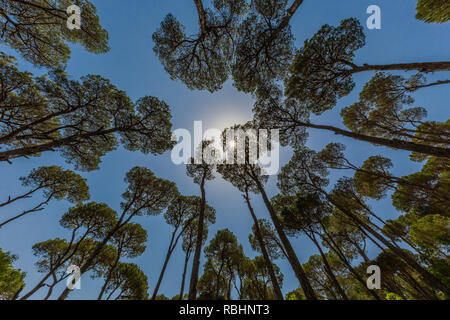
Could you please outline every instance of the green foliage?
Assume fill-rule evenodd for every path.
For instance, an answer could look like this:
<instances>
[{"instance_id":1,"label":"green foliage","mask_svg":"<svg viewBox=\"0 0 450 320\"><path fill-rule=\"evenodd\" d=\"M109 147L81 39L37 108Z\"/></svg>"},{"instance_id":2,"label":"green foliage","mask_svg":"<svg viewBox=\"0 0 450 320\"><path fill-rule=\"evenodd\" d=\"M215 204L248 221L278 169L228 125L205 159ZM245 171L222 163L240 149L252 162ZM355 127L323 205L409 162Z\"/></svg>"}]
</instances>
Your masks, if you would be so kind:
<instances>
[{"instance_id":1,"label":"green foliage","mask_svg":"<svg viewBox=\"0 0 450 320\"><path fill-rule=\"evenodd\" d=\"M281 242L272 224L268 220L264 219L258 220L260 230L264 245L269 256L273 260L287 257L283 247ZM253 250L261 253L261 248L258 241L256 237L256 229L254 224L252 227L252 232L249 236L249 241Z\"/></svg>"},{"instance_id":2,"label":"green foliage","mask_svg":"<svg viewBox=\"0 0 450 320\"><path fill-rule=\"evenodd\" d=\"M153 34L154 50L167 72L173 80L180 80L190 89L206 90L213 92L220 89L229 76L229 62L232 58L233 39L237 22L245 7L245 1L215 0L211 9L204 9L201 1L196 1L199 18L199 32L191 36L186 35L185 28L172 14L168 14L162 22L159 29Z\"/></svg>"},{"instance_id":3,"label":"green foliage","mask_svg":"<svg viewBox=\"0 0 450 320\"><path fill-rule=\"evenodd\" d=\"M320 114L325 111L334 107L338 98L348 95L353 89L355 85L352 79L352 69L355 65L353 64L354 52L361 48L365 45L365 36L362 28L358 20L351 18L342 21L339 27L332 27L328 25L324 25L310 40L306 40L303 47L296 55L290 70L290 76L286 84L286 92L288 97L295 98L308 102L310 110L316 114Z\"/></svg>"},{"instance_id":4,"label":"green foliage","mask_svg":"<svg viewBox=\"0 0 450 320\"><path fill-rule=\"evenodd\" d=\"M37 169L33 169L31 173L26 177L20 178L23 186L35 189L42 189L44 197L48 198L51 197L60 200L65 198L68 201L74 203L82 202L89 199L89 189L85 179L73 171L65 170L58 166L51 166L47 167L41 167Z\"/></svg>"},{"instance_id":5,"label":"green foliage","mask_svg":"<svg viewBox=\"0 0 450 320\"><path fill-rule=\"evenodd\" d=\"M128 183L128 187L122 196L124 200L121 204L122 209L124 209L124 214L141 215L156 215L161 213L170 203L174 198L178 196L178 192L175 183L162 179L156 177L153 172L146 168L140 167L133 167L126 175L125 182Z\"/></svg>"},{"instance_id":6,"label":"green foliage","mask_svg":"<svg viewBox=\"0 0 450 320\"><path fill-rule=\"evenodd\" d=\"M42 211L49 202L54 199L60 200L64 199L73 203L80 203L90 198L89 189L86 183L86 180L79 175L69 170L64 170L60 167L56 166L52 166L48 167L42 167L32 170L30 174L26 177L21 177L20 180L23 186L31 189L24 194L12 198L9 196L6 202L0 203L0 208L22 199L29 198L38 191L42 192L44 199L37 205L30 209L28 209L19 214L0 223L0 227L1 227L26 215L35 212Z\"/></svg>"},{"instance_id":7,"label":"green foliage","mask_svg":"<svg viewBox=\"0 0 450 320\"><path fill-rule=\"evenodd\" d=\"M421 216L432 214L440 214L446 216L450 216L450 200L448 196L450 193L450 177L449 173L450 163L448 159L431 157L427 162L420 172L411 174L402 178L408 183L398 185L398 190L392 196L393 204L399 211L408 212L414 212L414 214Z\"/></svg>"},{"instance_id":8,"label":"green foliage","mask_svg":"<svg viewBox=\"0 0 450 320\"><path fill-rule=\"evenodd\" d=\"M119 263L119 264L112 274L111 280L107 286L108 300L111 299L115 295L114 300L148 300L148 278L136 264L130 263ZM167 298L163 299L159 295L159 300L168 300Z\"/></svg>"},{"instance_id":9,"label":"green foliage","mask_svg":"<svg viewBox=\"0 0 450 320\"><path fill-rule=\"evenodd\" d=\"M223 230L219 230L214 238L210 242L208 246L204 250L205 256L207 260L204 267L204 274L199 280L199 291L200 295L209 293L214 294L214 298L217 299L223 296L229 299L231 295L231 283L234 279L239 265L244 257L243 249L241 245L239 245L234 234L227 229Z\"/></svg>"},{"instance_id":10,"label":"green foliage","mask_svg":"<svg viewBox=\"0 0 450 320\"><path fill-rule=\"evenodd\" d=\"M198 220L201 202L201 198L194 196L179 196L169 205L164 215L165 220L167 224L171 225L176 228L183 227L183 229L187 229L191 224ZM215 210L210 206L206 204L205 211L205 217L204 221L208 224L215 224Z\"/></svg>"},{"instance_id":11,"label":"green foliage","mask_svg":"<svg viewBox=\"0 0 450 320\"><path fill-rule=\"evenodd\" d=\"M450 3L445 0L418 0L416 19L424 21L430 23L443 23L447 22L450 18Z\"/></svg>"},{"instance_id":12,"label":"green foliage","mask_svg":"<svg viewBox=\"0 0 450 320\"><path fill-rule=\"evenodd\" d=\"M169 106L155 97L143 97L134 104L125 93L119 90L106 79L93 75L83 76L80 81L70 80L66 74L59 70L53 71L48 75L35 78L29 73L19 71L13 58L0 53L0 90L6 93L0 97L0 109L2 113L0 120L0 144L5 146L0 153L0 161L10 161L15 158L37 156L46 151L58 151L69 162L75 164L78 169L89 170L98 169L101 157L118 147L119 143L128 150L135 151L139 150L145 153L160 154L172 147L170 115Z\"/></svg>"},{"instance_id":13,"label":"green foliage","mask_svg":"<svg viewBox=\"0 0 450 320\"><path fill-rule=\"evenodd\" d=\"M77 231L82 228L88 232L89 236L100 239L110 231L117 222L117 213L106 205L107 204L91 202L86 204L81 204L71 208L62 217L60 221L61 226L72 231Z\"/></svg>"},{"instance_id":14,"label":"green foliage","mask_svg":"<svg viewBox=\"0 0 450 320\"><path fill-rule=\"evenodd\" d=\"M67 42L81 44L87 51L94 53L104 53L109 51L108 42L108 32L101 27L95 6L89 0L56 0L52 1L28 0L24 1L4 0L0 9L0 27L2 34L0 41L20 52L25 59L36 65L51 68L64 67L70 56L70 49ZM67 26L67 20L71 14L67 14L67 8L71 5L76 5L80 7L81 21L81 30L70 30Z\"/></svg>"},{"instance_id":15,"label":"green foliage","mask_svg":"<svg viewBox=\"0 0 450 320\"><path fill-rule=\"evenodd\" d=\"M274 292L270 282L270 277L266 262L262 256L258 256L251 260L249 268L246 272L242 288L241 299L256 300L276 300L277 298ZM277 280L281 288L283 281L283 277L278 266L274 264L272 264Z\"/></svg>"},{"instance_id":16,"label":"green foliage","mask_svg":"<svg viewBox=\"0 0 450 320\"><path fill-rule=\"evenodd\" d=\"M307 300L305 295L302 289L300 288L299 288L295 290L287 293L285 299L288 300Z\"/></svg>"},{"instance_id":17,"label":"green foliage","mask_svg":"<svg viewBox=\"0 0 450 320\"><path fill-rule=\"evenodd\" d=\"M400 296L394 293L388 293L386 296L386 300L395 300L400 301L398 300L403 300Z\"/></svg>"},{"instance_id":18,"label":"green foliage","mask_svg":"<svg viewBox=\"0 0 450 320\"><path fill-rule=\"evenodd\" d=\"M18 291L22 289L25 285L24 279L25 273L18 269L14 269L13 264L17 257L8 253L9 252L3 252L0 247L0 300L8 300L13 299Z\"/></svg>"},{"instance_id":19,"label":"green foliage","mask_svg":"<svg viewBox=\"0 0 450 320\"><path fill-rule=\"evenodd\" d=\"M428 115L426 109L422 107L413 107L404 109L404 105L412 105L415 101L409 94L423 86L424 78L419 74L414 75L410 78L406 79L400 76L382 73L377 73L364 87L360 95L360 101L348 107L344 108L341 112L344 124L353 132L370 136L383 138L394 139L398 141L408 141L425 145L444 147L448 147L448 124L437 122L426 122L422 120ZM418 157L418 154L414 154L413 157Z\"/></svg>"},{"instance_id":20,"label":"green foliage","mask_svg":"<svg viewBox=\"0 0 450 320\"><path fill-rule=\"evenodd\" d=\"M292 59L294 48L294 38L288 23L287 10L288 0L255 0L250 2L250 7L245 17L239 25L237 29L236 42L236 46L233 58L234 60L231 69L235 87L244 92L254 92L257 87L266 81L281 80Z\"/></svg>"}]
</instances>

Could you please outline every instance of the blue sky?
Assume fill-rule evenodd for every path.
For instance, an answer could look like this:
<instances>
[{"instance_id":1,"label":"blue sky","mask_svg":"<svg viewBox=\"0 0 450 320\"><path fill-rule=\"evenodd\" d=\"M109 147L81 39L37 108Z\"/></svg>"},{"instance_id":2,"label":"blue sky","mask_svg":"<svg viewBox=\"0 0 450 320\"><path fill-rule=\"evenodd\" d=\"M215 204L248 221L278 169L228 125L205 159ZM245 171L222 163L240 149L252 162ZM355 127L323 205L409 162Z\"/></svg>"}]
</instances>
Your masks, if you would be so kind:
<instances>
[{"instance_id":1,"label":"blue sky","mask_svg":"<svg viewBox=\"0 0 450 320\"><path fill-rule=\"evenodd\" d=\"M103 27L109 31L111 51L103 55L90 54L78 45L72 46L72 55L67 68L68 74L77 79L85 74L98 74L108 79L135 100L146 95L156 96L168 103L172 111L174 129L182 127L192 131L194 121L202 119L204 129L225 127L250 120L253 101L251 96L238 92L229 80L220 92L214 93L191 91L179 82L171 81L153 52L152 34L167 13L171 13L187 27L187 33L197 32L197 17L193 1L163 0L94 0ZM382 30L365 30L368 45L357 52L357 63L380 64L450 60L450 24L426 24L414 19L416 0L370 0L324 0L320 1L306 0L292 19L291 24L298 48L324 24L337 25L344 18L357 17L365 27L368 16L365 11L369 5L378 4L382 13ZM157 157L129 152L120 148L103 158L100 170L88 173L79 173L88 180L92 201L107 203L112 209L119 210L121 195L125 189L124 176L133 166L143 166L152 170L157 176L174 181L183 195L199 195L199 188L185 174L185 167L172 164L169 152ZM69 202L52 202L46 210L13 223L0 231L0 248L20 256L15 266L27 272L25 293L42 277L35 269L31 246L38 242L69 235L58 223L60 217L70 206ZM241 195L228 183L218 177L207 185L207 202L217 210L217 223L209 230L210 239L220 229L228 228L235 233L248 256L255 256L248 242L252 221ZM420 170L421 164L410 162L408 152L392 150L338 137L322 131L310 131L308 146L318 151L330 142L341 142L347 145L346 155L355 163L360 164L371 155L380 154L393 159L395 175L401 176ZM138 263L149 278L150 294L155 286L168 245L171 230L161 215L156 217L140 217L136 219L149 233L148 251L132 262ZM18 159L11 165L0 162L0 202L25 191L20 185L18 178L27 175L33 168L54 164L74 169L55 153L45 153L40 158ZM442 121L449 118L449 87L441 86L421 90L415 95L416 105L427 108L430 119ZM337 107L316 118L315 122L343 127L339 115L340 109L356 101L360 90L373 74L365 73L355 76L357 87L350 95L340 100ZM179 292L184 256L178 247L170 262L160 292L171 298ZM72 292L70 298L88 299L97 297L101 283L84 277L81 290ZM40 201L40 196L0 209L0 219L3 220ZM315 250L308 240L300 238L291 240L300 260L303 264ZM276 261L285 275L283 293L298 288L298 283L286 261ZM396 218L398 214L388 198L371 205L382 218ZM261 218L269 218L259 196L255 194L252 198L256 213ZM281 151L281 165L287 164L292 153L287 147ZM276 179L272 178L267 185L268 194L277 194ZM41 74L47 70L37 70L20 59L21 68ZM448 71L426 77L430 80L450 78ZM0 45L0 50L19 57L14 51ZM370 245L369 256L376 255L377 250ZM339 172L332 175L334 179L346 173ZM45 292L40 292L32 298L41 298Z\"/></svg>"}]
</instances>

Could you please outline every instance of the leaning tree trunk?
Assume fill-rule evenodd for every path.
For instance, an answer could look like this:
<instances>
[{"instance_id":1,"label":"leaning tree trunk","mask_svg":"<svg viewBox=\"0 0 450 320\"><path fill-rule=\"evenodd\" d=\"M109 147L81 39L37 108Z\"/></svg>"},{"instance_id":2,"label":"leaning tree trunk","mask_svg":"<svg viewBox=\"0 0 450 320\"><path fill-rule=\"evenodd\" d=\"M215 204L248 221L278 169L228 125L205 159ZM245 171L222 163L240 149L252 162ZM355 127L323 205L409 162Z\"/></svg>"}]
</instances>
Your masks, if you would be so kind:
<instances>
[{"instance_id":1,"label":"leaning tree trunk","mask_svg":"<svg viewBox=\"0 0 450 320\"><path fill-rule=\"evenodd\" d=\"M174 242L177 229L176 228L172 234L171 240L169 244L169 246L165 259L162 269L152 296L152 300L155 300L157 296L161 283L163 278L169 261L172 254L174 248L173 244Z\"/></svg>"},{"instance_id":2,"label":"leaning tree trunk","mask_svg":"<svg viewBox=\"0 0 450 320\"><path fill-rule=\"evenodd\" d=\"M387 65L370 65L356 66L351 69L349 73L355 73L367 71L390 71L397 70L410 71L414 70L425 73L435 72L442 71L450 71L450 62L446 61L441 62L434 62L412 63L391 64Z\"/></svg>"},{"instance_id":3,"label":"leaning tree trunk","mask_svg":"<svg viewBox=\"0 0 450 320\"><path fill-rule=\"evenodd\" d=\"M375 291L368 289L367 285L366 283L356 271L351 264L347 259L344 254L340 249L338 245L333 239L331 235L327 232L326 228L322 225L322 227L326 235L326 237L322 236L322 239L330 246L331 250L333 250L342 262L346 265L347 269L351 272L357 281L361 283L362 287L366 290L368 294L372 296L377 300L381 300L379 296L375 293Z\"/></svg>"},{"instance_id":4,"label":"leaning tree trunk","mask_svg":"<svg viewBox=\"0 0 450 320\"><path fill-rule=\"evenodd\" d=\"M339 283L334 274L323 251L321 247L317 241L313 233L310 237L309 235L307 236L311 239L318 249L321 256L327 273L329 278L338 291L340 295L344 300L348 300L348 298L345 292Z\"/></svg>"},{"instance_id":5,"label":"leaning tree trunk","mask_svg":"<svg viewBox=\"0 0 450 320\"><path fill-rule=\"evenodd\" d=\"M276 295L279 300L283 300L283 295L280 287L270 258L267 252L261 233L258 220L252 207L248 195L247 191L244 197L246 201L249 210L253 219L255 227L255 231L258 242L265 261L274 290Z\"/></svg>"},{"instance_id":6,"label":"leaning tree trunk","mask_svg":"<svg viewBox=\"0 0 450 320\"><path fill-rule=\"evenodd\" d=\"M183 300L184 291L185 281L187 270L187 268L190 256L190 251L189 251L187 252L186 253L184 267L182 277L180 293L179 298L180 296L179 300Z\"/></svg>"},{"instance_id":7,"label":"leaning tree trunk","mask_svg":"<svg viewBox=\"0 0 450 320\"><path fill-rule=\"evenodd\" d=\"M306 297L311 300L317 300L315 293L301 265L289 240L286 235L276 214L259 179L256 178L255 181L262 196L264 202L269 212L272 221L283 245L286 251L288 260L292 267L297 278L298 279Z\"/></svg>"},{"instance_id":8,"label":"leaning tree trunk","mask_svg":"<svg viewBox=\"0 0 450 320\"><path fill-rule=\"evenodd\" d=\"M448 287L442 283L439 279L435 278L432 274L423 268L420 264L407 254L401 249L393 245L381 235L371 227L360 219L355 215L330 197L324 190L321 190L327 198L332 204L356 223L360 226L366 230L393 252L401 258L410 266L419 273L428 284L440 290L447 295L450 295L450 291Z\"/></svg>"},{"instance_id":9,"label":"leaning tree trunk","mask_svg":"<svg viewBox=\"0 0 450 320\"><path fill-rule=\"evenodd\" d=\"M190 280L189 300L196 300L197 292L197 287L199 271L201 250L202 245L203 241L203 228L205 212L206 203L205 188L205 176L203 175L201 183L200 182L201 196L200 211L199 216L197 237L192 269Z\"/></svg>"},{"instance_id":10,"label":"leaning tree trunk","mask_svg":"<svg viewBox=\"0 0 450 320\"><path fill-rule=\"evenodd\" d=\"M439 157L450 158L450 149L419 144L412 142L404 141L400 140L375 137L349 131L332 126L324 125L320 125L307 122L296 121L297 125L311 128L325 130L334 132L335 134L344 136L352 138L361 141L369 142L373 144L385 146L390 148L397 149L407 150L412 152L416 152L427 155Z\"/></svg>"}]
</instances>

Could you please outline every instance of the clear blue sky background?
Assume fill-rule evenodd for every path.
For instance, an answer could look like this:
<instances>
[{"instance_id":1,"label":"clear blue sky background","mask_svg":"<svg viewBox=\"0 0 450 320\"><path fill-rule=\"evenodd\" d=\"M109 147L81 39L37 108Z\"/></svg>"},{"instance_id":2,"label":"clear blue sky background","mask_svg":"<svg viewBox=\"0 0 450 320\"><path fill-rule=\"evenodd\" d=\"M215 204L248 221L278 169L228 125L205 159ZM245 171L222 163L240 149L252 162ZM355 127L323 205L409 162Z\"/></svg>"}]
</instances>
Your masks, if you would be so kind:
<instances>
[{"instance_id":1,"label":"clear blue sky background","mask_svg":"<svg viewBox=\"0 0 450 320\"><path fill-rule=\"evenodd\" d=\"M239 92L228 81L221 91L213 94L189 90L181 83L171 81L153 52L152 34L167 13L172 13L185 25L188 33L197 31L197 18L194 3L190 0L128 0L94 0L102 25L109 31L111 51L104 55L89 54L80 46L73 46L72 55L66 71L75 78L88 74L98 74L109 79L134 99L147 95L157 96L169 104L172 111L174 128L193 130L193 121L203 120L205 130L209 128L222 128L251 119L253 101L250 96ZM357 52L357 63L380 64L450 60L450 24L426 24L414 19L416 0L340 0L306 0L290 22L298 48L324 24L337 25L343 18L356 17L366 26L366 8L372 4L380 5L382 12L382 30L366 30L367 46ZM88 180L92 201L103 202L117 210L126 186L123 181L126 172L135 166L146 166L158 176L176 182L181 193L188 195L199 195L199 189L185 174L185 167L172 164L169 152L159 157L148 156L119 149L104 156L100 171L80 174ZM60 217L71 205L65 201L52 203L45 211L27 217L0 230L0 248L20 256L15 266L27 272L25 293L42 277L35 269L31 246L35 243L58 237L67 237L68 233L58 223ZM217 222L210 230L210 239L220 229L228 228L235 233L248 256L255 256L248 242L252 221L241 196L230 184L218 177L207 185L207 201L217 210ZM393 158L395 175L405 175L421 169L421 164L410 162L407 152L373 146L319 131L311 131L308 145L317 151L329 143L338 141L347 144L347 156L354 162L360 164L370 155L381 154ZM138 263L149 278L150 294L155 286L168 245L171 230L161 215L156 217L141 217L136 220L149 232L148 250L134 262ZM19 177L27 175L34 167L56 164L71 169L57 154L45 153L40 158L18 159L11 165L0 162L0 202L25 191L18 181ZM443 121L449 118L449 87L441 86L422 90L415 95L417 105L429 109L429 119ZM179 292L184 255L178 248L168 267L160 292L171 298ZM357 86L353 93L341 100L335 109L314 120L318 122L342 126L339 112L341 108L355 102L363 84L371 78L371 72L355 76ZM72 292L70 298L88 299L97 297L101 283L85 277L82 281L82 290ZM40 196L0 209L0 219L3 220L40 201ZM301 238L291 240L301 262L305 263L310 255L316 252L308 240ZM298 288L298 283L286 261L276 261L285 275L283 293ZM371 205L382 218L394 218L401 214L393 209L389 198ZM255 195L251 198L259 218L269 218L259 196ZM272 178L266 186L270 195L277 194L276 179ZM292 153L287 147L282 150L281 165L287 164ZM427 76L429 80L449 79L450 72ZM21 60L20 67L42 75L45 70L37 70ZM18 56L18 54L1 45L0 50ZM369 256L376 256L377 250L370 245ZM32 298L41 298L45 292L40 292ZM343 176L344 172L337 172L333 177Z\"/></svg>"}]
</instances>

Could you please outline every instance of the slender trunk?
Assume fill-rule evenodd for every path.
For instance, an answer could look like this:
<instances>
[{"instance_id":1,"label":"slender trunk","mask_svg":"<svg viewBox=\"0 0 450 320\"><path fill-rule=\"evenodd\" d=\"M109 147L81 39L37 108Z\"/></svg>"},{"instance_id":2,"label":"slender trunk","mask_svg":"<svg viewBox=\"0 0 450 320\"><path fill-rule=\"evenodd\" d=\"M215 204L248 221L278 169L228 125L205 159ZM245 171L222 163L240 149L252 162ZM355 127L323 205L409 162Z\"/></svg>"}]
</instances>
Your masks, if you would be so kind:
<instances>
[{"instance_id":1,"label":"slender trunk","mask_svg":"<svg viewBox=\"0 0 450 320\"><path fill-rule=\"evenodd\" d=\"M283 19L278 28L280 30L284 28L288 25L290 20L293 16L297 10L304 1L305 0L295 0L294 2L288 10L287 10L285 15Z\"/></svg>"},{"instance_id":2,"label":"slender trunk","mask_svg":"<svg viewBox=\"0 0 450 320\"><path fill-rule=\"evenodd\" d=\"M205 177L203 174L202 180L200 184L201 194L201 200L198 227L197 237L192 269L190 280L189 300L196 300L197 292L197 287L199 271L201 250L202 245L203 241L203 229L205 210L206 203L205 190Z\"/></svg>"},{"instance_id":3,"label":"slender trunk","mask_svg":"<svg viewBox=\"0 0 450 320\"><path fill-rule=\"evenodd\" d=\"M98 131L75 135L64 138L59 139L51 142L38 145L9 150L0 152L0 161L8 161L17 158L26 156L30 156L47 151L53 151L58 148L67 144L92 137L101 136L106 136L109 134L117 132L123 131L127 128L110 128L112 129Z\"/></svg>"},{"instance_id":4,"label":"slender trunk","mask_svg":"<svg viewBox=\"0 0 450 320\"><path fill-rule=\"evenodd\" d=\"M91 254L86 260L84 264L80 267L80 273L82 274L86 273L90 269L91 269L95 259L101 252L102 250L117 231L130 221L135 214L135 213L129 215L129 217L124 221L123 221L125 214L125 210L114 228L106 235L102 242L98 244ZM65 288L64 290L58 298L58 300L65 300L69 294L71 290L69 288Z\"/></svg>"},{"instance_id":5,"label":"slender trunk","mask_svg":"<svg viewBox=\"0 0 450 320\"><path fill-rule=\"evenodd\" d=\"M51 273L48 273L35 287L26 294L19 299L20 300L25 300L27 299L39 290L45 285L45 281L51 276Z\"/></svg>"},{"instance_id":6,"label":"slender trunk","mask_svg":"<svg viewBox=\"0 0 450 320\"><path fill-rule=\"evenodd\" d=\"M446 61L442 62L434 62L412 63L393 64L387 65L368 65L366 64L362 66L357 66L350 70L350 73L356 73L366 71L379 71L400 70L407 71L416 70L420 72L426 73L442 71L450 71L450 62Z\"/></svg>"},{"instance_id":7,"label":"slender trunk","mask_svg":"<svg viewBox=\"0 0 450 320\"><path fill-rule=\"evenodd\" d=\"M289 240L286 235L276 214L259 179L255 178L255 181L262 196L264 202L270 214L273 223L283 245L286 251L288 260L292 267L296 276L300 283L301 287L302 287L306 297L311 300L318 300L307 277L295 253Z\"/></svg>"},{"instance_id":8,"label":"slender trunk","mask_svg":"<svg viewBox=\"0 0 450 320\"><path fill-rule=\"evenodd\" d=\"M203 37L206 33L206 16L202 1L200 0L194 0L194 4L195 3L198 15L200 28L201 30L201 34Z\"/></svg>"},{"instance_id":9,"label":"slender trunk","mask_svg":"<svg viewBox=\"0 0 450 320\"><path fill-rule=\"evenodd\" d=\"M169 246L165 259L162 269L152 296L152 300L155 300L157 295L163 278L169 261L172 253L173 251L173 243L175 239L175 235L177 230L176 228L172 234L171 240L169 244Z\"/></svg>"},{"instance_id":10,"label":"slender trunk","mask_svg":"<svg viewBox=\"0 0 450 320\"><path fill-rule=\"evenodd\" d=\"M450 80L440 80L435 82L422 85L419 85L411 87L409 89L414 91L419 89L424 88L431 87L444 84L450 84Z\"/></svg>"},{"instance_id":11,"label":"slender trunk","mask_svg":"<svg viewBox=\"0 0 450 320\"><path fill-rule=\"evenodd\" d=\"M270 278L276 295L279 300L283 300L283 295L274 271L272 262L271 261L266 249L261 233L258 220L252 207L249 198L247 191L244 196L249 210L254 222L255 228L255 233L265 261L267 269L268 269Z\"/></svg>"},{"instance_id":12,"label":"slender trunk","mask_svg":"<svg viewBox=\"0 0 450 320\"><path fill-rule=\"evenodd\" d=\"M219 297L220 287L220 280L223 267L223 261L220 266L219 270L217 274L216 289L215 298L217 301Z\"/></svg>"},{"instance_id":13,"label":"slender trunk","mask_svg":"<svg viewBox=\"0 0 450 320\"><path fill-rule=\"evenodd\" d=\"M375 137L357 133L350 131L344 130L333 126L313 124L314 123L306 122L296 121L297 125L317 129L325 130L334 132L335 134L353 138L357 140L369 142L376 145L380 145L395 149L401 149L433 156L439 157L450 158L450 150L446 148L436 147L418 144L413 142L403 141L395 139L390 139Z\"/></svg>"},{"instance_id":14,"label":"slender trunk","mask_svg":"<svg viewBox=\"0 0 450 320\"><path fill-rule=\"evenodd\" d=\"M348 298L345 292L337 280L334 274L322 249L315 237L313 233L310 237L308 234L308 236L314 243L318 249L324 263L325 269L327 273L329 278L338 291L341 296L344 300L348 300Z\"/></svg>"},{"instance_id":15,"label":"slender trunk","mask_svg":"<svg viewBox=\"0 0 450 320\"><path fill-rule=\"evenodd\" d=\"M72 232L71 239L69 245L64 252L61 257L57 261L56 265L50 266L50 270L33 289L23 296L20 300L25 300L27 299L45 285L45 281L51 276L53 272L70 259L77 251L81 242L85 239L88 234L88 232L81 236L81 237L77 242L73 250L72 250L72 246L76 236L76 232L78 228L75 228ZM71 249L72 253L66 257Z\"/></svg>"},{"instance_id":16,"label":"slender trunk","mask_svg":"<svg viewBox=\"0 0 450 320\"><path fill-rule=\"evenodd\" d=\"M107 287L107 286L111 280L113 272L114 272L117 267L120 260L121 254L121 249L116 259L111 267L109 268L107 276L99 294L97 300L101 300L102 299Z\"/></svg>"},{"instance_id":17,"label":"slender trunk","mask_svg":"<svg viewBox=\"0 0 450 320\"><path fill-rule=\"evenodd\" d=\"M52 273L53 279L53 283L49 286L49 290L48 290L47 294L43 300L48 300L50 297L53 291L54 286L58 283L59 283L58 281L55 273Z\"/></svg>"},{"instance_id":18,"label":"slender trunk","mask_svg":"<svg viewBox=\"0 0 450 320\"><path fill-rule=\"evenodd\" d=\"M381 235L351 212L332 199L326 192L322 190L322 191L327 198L333 205L359 225L370 233L384 245L401 258L409 265L421 275L425 281L433 287L437 288L447 295L450 295L450 290L438 279L434 277L431 273L426 270L416 261L410 256L401 249L393 245Z\"/></svg>"},{"instance_id":19,"label":"slender trunk","mask_svg":"<svg viewBox=\"0 0 450 320\"><path fill-rule=\"evenodd\" d=\"M364 249L360 247L356 242L355 244L354 244L358 252L366 263L370 263L371 260L370 260L366 254Z\"/></svg>"},{"instance_id":20,"label":"slender trunk","mask_svg":"<svg viewBox=\"0 0 450 320\"><path fill-rule=\"evenodd\" d=\"M24 286L23 284L17 292L16 290L16 292L12 298L10 299L13 300L17 300L20 294L23 290L25 287L25 283Z\"/></svg>"},{"instance_id":21,"label":"slender trunk","mask_svg":"<svg viewBox=\"0 0 450 320\"><path fill-rule=\"evenodd\" d=\"M184 267L183 271L181 284L180 295L178 296L180 296L179 300L183 300L184 291L185 281L187 269L188 264L190 257L190 251L186 252Z\"/></svg>"},{"instance_id":22,"label":"slender trunk","mask_svg":"<svg viewBox=\"0 0 450 320\"><path fill-rule=\"evenodd\" d=\"M331 235L327 232L326 228L322 225L322 227L326 235L326 237L321 236L323 237L322 238L336 254L339 258L346 266L348 270L352 273L357 281L361 283L362 287L366 290L368 294L372 296L377 300L381 300L379 296L377 295L375 291L368 289L366 283L356 271L351 264L347 259L344 254L340 249L338 245L339 244L336 244Z\"/></svg>"}]
</instances>

